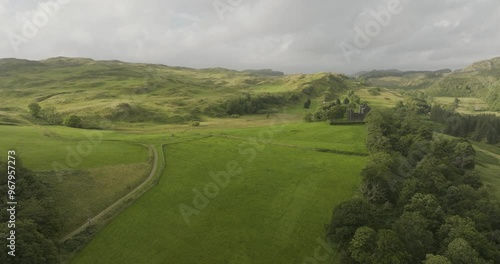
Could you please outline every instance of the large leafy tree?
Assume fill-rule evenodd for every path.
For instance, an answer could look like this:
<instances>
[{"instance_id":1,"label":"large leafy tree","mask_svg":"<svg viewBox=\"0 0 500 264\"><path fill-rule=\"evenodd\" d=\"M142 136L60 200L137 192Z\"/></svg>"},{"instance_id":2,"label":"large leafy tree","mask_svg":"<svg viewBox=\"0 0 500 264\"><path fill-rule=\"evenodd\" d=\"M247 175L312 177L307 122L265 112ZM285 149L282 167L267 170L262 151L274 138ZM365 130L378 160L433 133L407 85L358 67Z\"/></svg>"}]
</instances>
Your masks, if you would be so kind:
<instances>
[{"instance_id":1,"label":"large leafy tree","mask_svg":"<svg viewBox=\"0 0 500 264\"><path fill-rule=\"evenodd\" d=\"M29 113L30 113L32 117L38 118L41 116L39 116L42 109L40 105L37 103L34 102L28 105Z\"/></svg>"}]
</instances>

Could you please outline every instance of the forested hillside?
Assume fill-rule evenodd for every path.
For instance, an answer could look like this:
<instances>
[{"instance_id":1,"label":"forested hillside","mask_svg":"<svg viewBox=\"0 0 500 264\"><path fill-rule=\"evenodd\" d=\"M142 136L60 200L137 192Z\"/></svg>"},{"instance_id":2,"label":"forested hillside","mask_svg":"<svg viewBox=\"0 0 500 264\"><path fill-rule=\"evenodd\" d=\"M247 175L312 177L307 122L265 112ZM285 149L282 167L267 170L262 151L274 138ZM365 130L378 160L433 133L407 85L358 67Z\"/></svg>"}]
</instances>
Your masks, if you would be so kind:
<instances>
[{"instance_id":1,"label":"forested hillside","mask_svg":"<svg viewBox=\"0 0 500 264\"><path fill-rule=\"evenodd\" d=\"M362 172L362 180L359 197L341 204L334 209L331 222L328 228L328 235L333 242L339 245L342 263L500 263L500 207L483 185L480 177L475 170L475 151L471 143L464 139L445 140L433 138L432 130L405 108L401 107L397 109L372 111L367 118L367 144L370 154L368 161Z\"/></svg>"},{"instance_id":2,"label":"forested hillside","mask_svg":"<svg viewBox=\"0 0 500 264\"><path fill-rule=\"evenodd\" d=\"M362 78L369 84L404 90L419 90L426 91L429 95L443 97L474 97L482 99L489 105L491 111L500 111L500 57L475 63L464 69L452 72L448 70L443 70L432 72L402 72L393 70L389 71L374 71L360 74L358 78Z\"/></svg>"}]
</instances>

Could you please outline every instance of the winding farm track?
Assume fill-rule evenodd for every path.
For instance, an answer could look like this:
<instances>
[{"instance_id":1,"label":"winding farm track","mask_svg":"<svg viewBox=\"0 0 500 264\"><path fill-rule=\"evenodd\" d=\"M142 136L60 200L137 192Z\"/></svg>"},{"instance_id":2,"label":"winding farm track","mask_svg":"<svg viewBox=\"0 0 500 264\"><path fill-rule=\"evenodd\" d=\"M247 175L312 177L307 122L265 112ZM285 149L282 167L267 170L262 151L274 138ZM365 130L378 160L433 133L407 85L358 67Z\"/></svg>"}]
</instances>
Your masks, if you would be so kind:
<instances>
[{"instance_id":1,"label":"winding farm track","mask_svg":"<svg viewBox=\"0 0 500 264\"><path fill-rule=\"evenodd\" d=\"M115 209L121 205L129 199L134 197L138 193L144 189L147 185L152 183L158 174L163 170L164 164L162 164L162 168L158 171L158 161L159 159L157 151L153 145L142 145L148 148L150 153L153 153L153 162L151 170L149 176L138 186L130 192L105 209L78 228L70 233L63 237L60 241L62 243L70 239L79 233L85 230L89 225L89 223L93 223L100 219L108 213L114 209ZM161 157L164 158L163 152ZM161 147L163 150L163 145Z\"/></svg>"},{"instance_id":2,"label":"winding farm track","mask_svg":"<svg viewBox=\"0 0 500 264\"><path fill-rule=\"evenodd\" d=\"M108 213L121 206L130 199L134 200L138 198L157 182L166 164L164 150L163 151L164 146L168 145L181 143L198 140L210 137L211 136L201 136L203 137L198 137L166 143L160 144L161 153L160 158L154 145L150 145L140 144L143 146L147 147L150 153L153 153L153 162L151 170L149 176L138 186L124 196L108 207L92 218L80 227L69 233L61 239L60 238L60 243L63 243L86 229L89 225L89 223L94 223L108 214ZM159 159L162 158L162 162L159 165Z\"/></svg>"}]
</instances>

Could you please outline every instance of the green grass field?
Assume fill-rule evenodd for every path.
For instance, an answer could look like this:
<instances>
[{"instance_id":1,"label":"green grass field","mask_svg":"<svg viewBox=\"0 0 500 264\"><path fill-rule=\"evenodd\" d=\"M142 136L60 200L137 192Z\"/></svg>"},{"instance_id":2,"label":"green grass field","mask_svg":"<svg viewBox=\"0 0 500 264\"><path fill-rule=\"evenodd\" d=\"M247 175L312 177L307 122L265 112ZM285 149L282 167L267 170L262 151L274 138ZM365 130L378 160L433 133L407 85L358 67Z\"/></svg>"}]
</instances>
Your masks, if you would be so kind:
<instances>
[{"instance_id":1,"label":"green grass field","mask_svg":"<svg viewBox=\"0 0 500 264\"><path fill-rule=\"evenodd\" d=\"M362 98L362 101L367 101L371 107L394 107L398 101L403 101L403 97L395 92L388 89L382 88L374 92L376 88L366 88L362 89L356 90L356 94ZM372 93L369 92L372 90Z\"/></svg>"},{"instance_id":2,"label":"green grass field","mask_svg":"<svg viewBox=\"0 0 500 264\"><path fill-rule=\"evenodd\" d=\"M108 225L73 259L70 263L144 263L144 259L149 263L287 263L300 262L313 254L318 245L317 238L326 235L323 226L329 221L332 208L340 202L354 196L360 179L359 173L364 163L364 157L348 156L270 145L259 148L244 146L242 150L255 149L255 159L249 160L252 155L242 153L241 141L235 139L212 138L166 146L167 167L158 184ZM190 224L186 223L179 209L180 204L193 205L194 189L203 190L204 186L214 181L209 177L210 173L224 170L229 162L236 162L241 169L241 173L231 179L230 183L217 194L199 214L190 217Z\"/></svg>"},{"instance_id":3,"label":"green grass field","mask_svg":"<svg viewBox=\"0 0 500 264\"><path fill-rule=\"evenodd\" d=\"M463 97L459 97L459 102L458 107L456 111L460 113L472 115L485 114L491 114L495 115L500 116L500 112L488 111L489 107L487 103L483 100L478 98ZM433 99L435 103L442 105L452 105L456 97L434 97Z\"/></svg>"},{"instance_id":4,"label":"green grass field","mask_svg":"<svg viewBox=\"0 0 500 264\"><path fill-rule=\"evenodd\" d=\"M147 152L145 148L139 145L129 144L117 141L108 141L104 133L97 131L81 130L61 127L21 126L0 126L0 153L6 153L7 150L12 148L17 151L25 166L33 170L52 170L52 162L57 162L75 169L82 169L100 167L121 164L127 164L147 161ZM103 135L101 140L99 134ZM65 161L69 159L69 164Z\"/></svg>"},{"instance_id":5,"label":"green grass field","mask_svg":"<svg viewBox=\"0 0 500 264\"><path fill-rule=\"evenodd\" d=\"M38 172L51 186L56 204L60 208L65 220L62 230L62 234L71 231L86 221L88 217L96 214L110 205L129 191L143 180L150 169L148 151L144 146L118 141L107 141L112 133L108 132L102 134L102 138L96 135L101 132L57 127L13 126L0 126L0 155L4 161L8 150L15 149L18 157L26 167ZM54 168L58 169L57 173L53 172ZM54 163L59 164L53 168Z\"/></svg>"}]
</instances>

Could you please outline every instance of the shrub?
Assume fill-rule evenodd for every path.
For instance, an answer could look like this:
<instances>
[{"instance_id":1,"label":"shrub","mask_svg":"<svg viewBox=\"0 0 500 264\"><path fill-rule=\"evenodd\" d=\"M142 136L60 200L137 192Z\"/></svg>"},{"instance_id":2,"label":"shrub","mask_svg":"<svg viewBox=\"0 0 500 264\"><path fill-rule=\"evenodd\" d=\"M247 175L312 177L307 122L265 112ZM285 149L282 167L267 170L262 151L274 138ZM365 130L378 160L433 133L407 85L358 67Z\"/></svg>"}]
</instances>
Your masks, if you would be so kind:
<instances>
[{"instance_id":1,"label":"shrub","mask_svg":"<svg viewBox=\"0 0 500 264\"><path fill-rule=\"evenodd\" d=\"M64 120L63 124L68 127L79 128L82 126L81 122L81 118L75 115L70 115L72 116L67 116Z\"/></svg>"}]
</instances>

